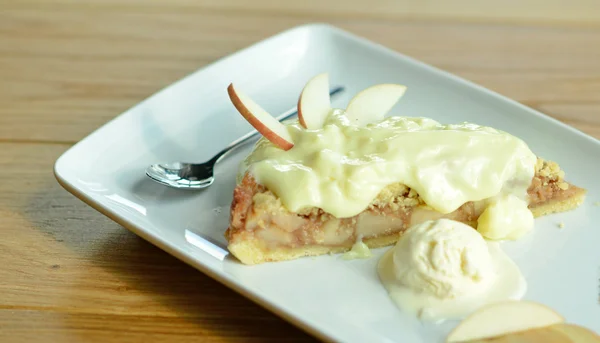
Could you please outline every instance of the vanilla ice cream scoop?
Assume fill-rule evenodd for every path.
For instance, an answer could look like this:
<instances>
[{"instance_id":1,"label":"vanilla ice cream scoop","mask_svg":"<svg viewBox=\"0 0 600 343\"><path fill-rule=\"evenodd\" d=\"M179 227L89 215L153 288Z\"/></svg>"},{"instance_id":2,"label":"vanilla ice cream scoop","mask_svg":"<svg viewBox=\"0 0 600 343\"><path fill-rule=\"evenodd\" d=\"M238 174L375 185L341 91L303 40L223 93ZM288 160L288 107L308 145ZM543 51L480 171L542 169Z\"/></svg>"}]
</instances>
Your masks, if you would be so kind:
<instances>
[{"instance_id":1,"label":"vanilla ice cream scoop","mask_svg":"<svg viewBox=\"0 0 600 343\"><path fill-rule=\"evenodd\" d=\"M392 299L401 309L416 314L419 318L427 320L442 320L452 318L460 318L488 303L510 299L515 300L520 299L525 293L526 283L516 264L500 249L498 243L486 241L474 228L462 223L446 219L433 220L409 228L402 236L394 248L390 249L379 262L378 271L380 278Z\"/></svg>"},{"instance_id":2,"label":"vanilla ice cream scoop","mask_svg":"<svg viewBox=\"0 0 600 343\"><path fill-rule=\"evenodd\" d=\"M410 288L423 291L441 298L453 298L466 294L479 292L493 282L496 274L486 242L478 232L466 224L446 219L434 221L429 221L409 229L399 241L393 253L394 267L395 274L400 283Z\"/></svg>"}]
</instances>

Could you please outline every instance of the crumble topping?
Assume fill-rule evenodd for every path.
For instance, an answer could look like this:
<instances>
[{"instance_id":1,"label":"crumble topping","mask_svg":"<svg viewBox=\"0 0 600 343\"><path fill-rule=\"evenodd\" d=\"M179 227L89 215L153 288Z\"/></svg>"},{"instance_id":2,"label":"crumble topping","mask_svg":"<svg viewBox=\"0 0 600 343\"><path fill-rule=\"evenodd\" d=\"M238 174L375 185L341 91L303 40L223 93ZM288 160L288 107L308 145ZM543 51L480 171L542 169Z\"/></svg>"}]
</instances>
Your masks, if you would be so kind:
<instances>
[{"instance_id":1,"label":"crumble topping","mask_svg":"<svg viewBox=\"0 0 600 343\"><path fill-rule=\"evenodd\" d=\"M395 183L384 188L370 204L368 209L388 208L394 212L402 208L413 207L426 204L416 191L405 185L400 183ZM544 186L554 183L559 189L564 191L569 189L569 184L564 181L565 172L561 169L557 163L538 158L535 167L535 176L540 178L540 183ZM285 208L278 197L270 191L267 190L257 193L253 197L254 205L256 209L274 214L279 211ZM329 216L321 209L316 207L309 207L298 211L297 214L308 217L319 218L323 221L327 220Z\"/></svg>"},{"instance_id":2,"label":"crumble topping","mask_svg":"<svg viewBox=\"0 0 600 343\"><path fill-rule=\"evenodd\" d=\"M556 182L557 187L562 190L566 190L569 188L569 184L563 181L565 175L564 171L560 169L559 165L556 163L551 161L547 161L541 158L538 158L536 163L535 170L535 174L545 178L543 182L543 186L547 186L551 180L552 181Z\"/></svg>"},{"instance_id":3,"label":"crumble topping","mask_svg":"<svg viewBox=\"0 0 600 343\"><path fill-rule=\"evenodd\" d=\"M266 192L261 192L254 194L253 198L254 208L261 212L265 212L274 215L278 212L286 208L281 205L281 200L277 197L270 191L264 191Z\"/></svg>"},{"instance_id":4,"label":"crumble topping","mask_svg":"<svg viewBox=\"0 0 600 343\"><path fill-rule=\"evenodd\" d=\"M412 189L403 184L397 183L388 186L382 190L369 206L370 209L377 207L381 208L388 207L395 211L401 208L416 206L424 203L424 202L414 189Z\"/></svg>"}]
</instances>

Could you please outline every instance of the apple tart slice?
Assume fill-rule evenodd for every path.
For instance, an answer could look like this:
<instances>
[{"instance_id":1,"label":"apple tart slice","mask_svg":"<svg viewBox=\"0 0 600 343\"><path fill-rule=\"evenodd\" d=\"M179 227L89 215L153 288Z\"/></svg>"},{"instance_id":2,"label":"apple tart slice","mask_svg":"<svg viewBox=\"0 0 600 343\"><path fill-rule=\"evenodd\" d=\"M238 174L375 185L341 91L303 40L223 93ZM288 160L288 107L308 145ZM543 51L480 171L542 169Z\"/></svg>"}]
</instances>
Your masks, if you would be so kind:
<instances>
[{"instance_id":1,"label":"apple tart slice","mask_svg":"<svg viewBox=\"0 0 600 343\"><path fill-rule=\"evenodd\" d=\"M469 224L491 239L516 239L533 226L533 217L576 208L583 202L586 191L565 181L563 172L557 164L536 157L522 140L503 132L474 124L444 125L427 118L397 117L384 117L404 94L406 87L392 84L375 85L357 94L350 102L345 111L330 108L328 75L321 74L309 81L303 90L298 103L298 122L285 125L279 122L232 84L228 89L230 99L236 108L263 136L243 164L238 183L234 191L229 227L225 234L230 252L245 264L288 260L301 257L348 251L358 239L372 248L394 244L406 228L432 219L447 218Z\"/></svg>"}]
</instances>

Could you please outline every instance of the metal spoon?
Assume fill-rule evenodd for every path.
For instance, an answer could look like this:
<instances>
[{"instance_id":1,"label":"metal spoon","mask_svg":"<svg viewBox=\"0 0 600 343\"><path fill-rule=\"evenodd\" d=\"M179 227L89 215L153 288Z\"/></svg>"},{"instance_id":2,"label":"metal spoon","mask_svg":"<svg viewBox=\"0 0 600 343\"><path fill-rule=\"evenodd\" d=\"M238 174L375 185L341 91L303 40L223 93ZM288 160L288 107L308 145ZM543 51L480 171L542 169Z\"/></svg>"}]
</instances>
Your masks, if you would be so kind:
<instances>
[{"instance_id":1,"label":"metal spoon","mask_svg":"<svg viewBox=\"0 0 600 343\"><path fill-rule=\"evenodd\" d=\"M181 162L154 164L150 166L146 169L146 175L158 183L171 187L181 189L200 189L208 187L214 182L214 166L233 150L238 147L248 142L259 133L255 129L234 141L207 161L202 163L187 163ZM287 119L297 114L297 109L295 106L275 119L281 121ZM344 90L343 86L330 90L330 96L336 95Z\"/></svg>"}]
</instances>

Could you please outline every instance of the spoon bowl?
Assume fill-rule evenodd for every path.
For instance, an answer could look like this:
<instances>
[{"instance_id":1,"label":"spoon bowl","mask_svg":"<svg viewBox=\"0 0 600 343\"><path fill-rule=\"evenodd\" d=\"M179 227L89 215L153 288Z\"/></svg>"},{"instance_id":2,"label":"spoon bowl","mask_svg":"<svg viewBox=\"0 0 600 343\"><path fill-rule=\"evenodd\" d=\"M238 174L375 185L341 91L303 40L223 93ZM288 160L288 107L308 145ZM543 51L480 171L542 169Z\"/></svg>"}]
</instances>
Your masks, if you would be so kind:
<instances>
[{"instance_id":1,"label":"spoon bowl","mask_svg":"<svg viewBox=\"0 0 600 343\"><path fill-rule=\"evenodd\" d=\"M170 163L154 164L146 169L146 175L157 182L170 187L181 189L192 189L205 188L211 185L214 181L214 163L202 163L198 164L179 162Z\"/></svg>"}]
</instances>

